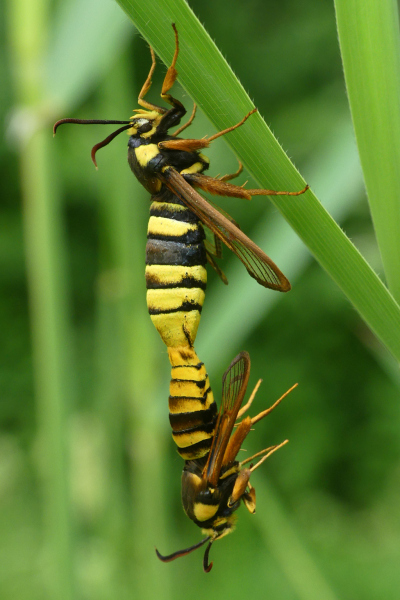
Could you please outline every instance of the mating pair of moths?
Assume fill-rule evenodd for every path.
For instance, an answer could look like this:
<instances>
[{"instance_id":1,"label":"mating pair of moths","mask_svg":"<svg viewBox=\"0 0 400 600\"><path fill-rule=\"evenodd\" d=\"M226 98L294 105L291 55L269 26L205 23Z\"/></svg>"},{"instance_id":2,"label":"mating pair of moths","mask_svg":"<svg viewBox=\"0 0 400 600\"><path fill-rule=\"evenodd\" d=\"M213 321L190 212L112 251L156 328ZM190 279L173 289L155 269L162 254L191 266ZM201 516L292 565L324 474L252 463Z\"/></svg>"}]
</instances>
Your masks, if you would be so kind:
<instances>
[{"instance_id":1,"label":"mating pair of moths","mask_svg":"<svg viewBox=\"0 0 400 600\"><path fill-rule=\"evenodd\" d=\"M254 195L298 195L304 193L308 186L297 193L258 189L250 190L227 183L241 172L216 179L203 174L209 166L209 160L200 151L213 140L239 127L256 109L252 111L238 124L207 138L199 139L182 139L176 136L190 125L195 115L195 105L189 121L170 136L167 131L179 124L186 113L185 107L168 93L178 76L175 67L179 51L178 33L174 24L175 54L163 82L161 98L173 107L167 110L145 100L156 64L154 52L150 47L153 65L137 99L141 107L129 121L62 119L55 124L54 131L62 123L95 124L123 124L120 128L92 148L92 160L96 165L95 154L122 131L129 130L128 161L135 176L152 196L146 253L147 306L152 320L167 348L172 369L169 402L169 415L173 438L185 463L182 476L182 501L185 512L202 530L206 537L194 546L167 556L157 555L164 563L185 555L208 542L203 561L204 571L209 572L213 564L207 561L211 544L232 531L236 520L234 513L242 501L251 513L255 512L255 491L249 481L252 473L264 460L285 443L270 447L241 462L236 457L252 425L271 412L288 392L271 407L252 418L243 416L253 400L258 384L246 405L242 407L250 372L250 358L247 352L239 353L223 376L222 402L218 412L204 364L197 357L194 347L207 281L206 262L210 263L225 283L226 279L213 258L221 256L221 241L239 257L252 277L265 287L284 292L290 291L290 283L270 258L237 227L228 215L222 214L195 190L200 189L212 194L249 199ZM213 243L206 240L204 227L211 231ZM255 458L263 456L255 465L245 466Z\"/></svg>"}]
</instances>

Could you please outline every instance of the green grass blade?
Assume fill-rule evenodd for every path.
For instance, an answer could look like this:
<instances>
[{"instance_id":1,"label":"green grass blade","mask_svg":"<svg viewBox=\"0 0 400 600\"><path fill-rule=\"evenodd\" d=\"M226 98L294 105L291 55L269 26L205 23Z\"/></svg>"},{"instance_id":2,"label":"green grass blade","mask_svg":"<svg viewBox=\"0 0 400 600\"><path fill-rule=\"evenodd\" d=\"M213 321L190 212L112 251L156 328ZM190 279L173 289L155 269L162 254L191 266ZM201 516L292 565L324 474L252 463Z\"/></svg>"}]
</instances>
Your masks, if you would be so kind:
<instances>
[{"instance_id":1,"label":"green grass blade","mask_svg":"<svg viewBox=\"0 0 400 600\"><path fill-rule=\"evenodd\" d=\"M64 276L66 263L61 208L52 176L51 142L46 131L40 131L33 136L21 154L22 177L24 184L24 214L28 272L30 286L31 308L37 391L37 402L44 483L44 508L47 524L47 540L46 557L50 564L49 582L55 596L61 600L72 600L75 596L75 579L73 567L73 547L74 525L70 507L70 480L68 442L68 421L70 414L73 389L70 350L71 335L67 303L68 292Z\"/></svg>"},{"instance_id":2,"label":"green grass blade","mask_svg":"<svg viewBox=\"0 0 400 600\"><path fill-rule=\"evenodd\" d=\"M400 44L398 7L395 0L335 0L338 30L349 101L375 230L389 287L398 302L400 299L400 203L399 184L400 162Z\"/></svg>"},{"instance_id":3,"label":"green grass blade","mask_svg":"<svg viewBox=\"0 0 400 600\"><path fill-rule=\"evenodd\" d=\"M42 507L45 524L44 541L45 559L44 582L51 596L63 600L73 600L76 596L73 563L73 520L70 509L70 489L68 443L68 418L70 414L73 380L70 358L70 326L67 302L68 295L65 277L66 266L61 206L52 158L51 139L48 130L36 126L33 132L27 124L27 118L21 131L23 138L19 151L30 307L35 374L40 466L43 478ZM49 3L45 0L34 3L24 0L9 2L9 37L19 103L32 112L42 100L42 84L43 58L48 20Z\"/></svg>"},{"instance_id":4,"label":"green grass blade","mask_svg":"<svg viewBox=\"0 0 400 600\"><path fill-rule=\"evenodd\" d=\"M239 121L252 107L251 101L218 50L186 3L181 0L155 1L144 4L136 0L117 0L165 63L169 65L174 49L174 39L165 24L175 21L179 29L182 50L178 64L180 82L217 127L221 129ZM361 255L313 194L309 192L300 198L271 198L274 203L317 259L350 300L369 326L393 355L400 361L400 308L381 281ZM281 148L259 114L249 119L245 126L228 135L227 139L248 170L262 186L278 189L300 189L304 182Z\"/></svg>"},{"instance_id":5,"label":"green grass blade","mask_svg":"<svg viewBox=\"0 0 400 600\"><path fill-rule=\"evenodd\" d=\"M223 312L219 309L221 298L221 285L214 286L207 294L205 305L203 309L204 319L198 335L197 345L200 356L207 356L207 362L211 365L210 369L216 373L222 372L226 367L227 357L221 352L219 340L224 340L225 347L230 348L232 357L244 347L245 340L267 316L282 296L278 294L266 294L264 289L249 279L247 273L239 261L231 261L231 267L226 270L229 283L229 302L225 302ZM325 204L337 221L341 222L352 212L358 203L363 184L361 169L350 122L347 115L336 123L335 134L329 137L321 147L315 164L305 167L319 192L325 199ZM312 260L310 253L288 224L274 214L261 221L250 236L259 246L268 250L294 286ZM341 193L341 185L345 185L348 193L346 199ZM246 320L240 317L246 313ZM230 326L234 321L235 327Z\"/></svg>"}]
</instances>

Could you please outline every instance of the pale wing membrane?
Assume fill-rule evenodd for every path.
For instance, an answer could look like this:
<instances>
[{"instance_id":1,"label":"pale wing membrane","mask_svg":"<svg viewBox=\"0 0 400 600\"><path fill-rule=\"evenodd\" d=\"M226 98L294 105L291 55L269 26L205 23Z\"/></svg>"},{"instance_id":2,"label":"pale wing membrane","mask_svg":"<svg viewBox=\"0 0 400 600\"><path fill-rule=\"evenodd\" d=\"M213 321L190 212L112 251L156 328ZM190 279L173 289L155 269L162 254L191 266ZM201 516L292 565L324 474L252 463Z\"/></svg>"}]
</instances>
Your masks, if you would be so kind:
<instances>
[{"instance_id":1,"label":"pale wing membrane","mask_svg":"<svg viewBox=\"0 0 400 600\"><path fill-rule=\"evenodd\" d=\"M232 411L243 387L244 381L247 385L246 375L248 375L250 368L250 358L247 352L243 352L237 355L223 375L222 382L222 406L224 411Z\"/></svg>"},{"instance_id":2,"label":"pale wing membrane","mask_svg":"<svg viewBox=\"0 0 400 600\"><path fill-rule=\"evenodd\" d=\"M287 279L272 260L249 238L237 227L208 202L174 169L168 168L161 177L169 189L181 199L215 235L223 241L238 257L242 261L250 275L259 283L265 287L279 291L289 291L291 286Z\"/></svg>"},{"instance_id":3,"label":"pale wing membrane","mask_svg":"<svg viewBox=\"0 0 400 600\"><path fill-rule=\"evenodd\" d=\"M222 258L222 247L221 240L206 226L204 226L204 230L206 237L205 242L205 247L207 252L211 254L217 258Z\"/></svg>"},{"instance_id":4,"label":"pale wing membrane","mask_svg":"<svg viewBox=\"0 0 400 600\"><path fill-rule=\"evenodd\" d=\"M250 358L247 352L242 352L234 359L223 377L222 400L215 432L207 463L205 469L205 475L207 482L211 485L217 487L224 455L227 446L241 405L246 391L250 372Z\"/></svg>"},{"instance_id":5,"label":"pale wing membrane","mask_svg":"<svg viewBox=\"0 0 400 600\"><path fill-rule=\"evenodd\" d=\"M215 271L225 285L228 285L228 281L224 273L220 268L216 262L213 257L213 254L209 252L206 247L206 253L207 261L210 265Z\"/></svg>"},{"instance_id":6,"label":"pale wing membrane","mask_svg":"<svg viewBox=\"0 0 400 600\"><path fill-rule=\"evenodd\" d=\"M215 256L218 258L222 258L222 245L221 240L217 237L216 237L214 233L214 241L216 253Z\"/></svg>"},{"instance_id":7,"label":"pale wing membrane","mask_svg":"<svg viewBox=\"0 0 400 600\"><path fill-rule=\"evenodd\" d=\"M228 281L224 273L214 259L214 257L218 258L222 258L222 242L208 227L203 224L203 228L206 236L204 243L206 251L207 261L217 274L225 285L227 285Z\"/></svg>"},{"instance_id":8,"label":"pale wing membrane","mask_svg":"<svg viewBox=\"0 0 400 600\"><path fill-rule=\"evenodd\" d=\"M234 220L232 216L219 206L215 203L207 199L207 203L211 205L214 208L234 225L239 229L241 229L238 223Z\"/></svg>"}]
</instances>

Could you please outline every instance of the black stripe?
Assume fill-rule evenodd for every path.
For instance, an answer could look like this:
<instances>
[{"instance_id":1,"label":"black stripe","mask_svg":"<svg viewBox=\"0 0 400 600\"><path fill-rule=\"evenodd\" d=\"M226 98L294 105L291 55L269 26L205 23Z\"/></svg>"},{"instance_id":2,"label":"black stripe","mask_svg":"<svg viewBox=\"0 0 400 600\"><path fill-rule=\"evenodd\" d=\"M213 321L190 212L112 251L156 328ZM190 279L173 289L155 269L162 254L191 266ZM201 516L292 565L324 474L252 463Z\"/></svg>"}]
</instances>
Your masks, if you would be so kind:
<instances>
[{"instance_id":1,"label":"black stripe","mask_svg":"<svg viewBox=\"0 0 400 600\"><path fill-rule=\"evenodd\" d=\"M151 315L165 314L169 314L177 312L188 312L196 310L201 314L202 308L200 304L188 301L184 301L179 307L170 309L163 309L149 308L148 312Z\"/></svg>"},{"instance_id":2,"label":"black stripe","mask_svg":"<svg viewBox=\"0 0 400 600\"><path fill-rule=\"evenodd\" d=\"M181 287L189 289L194 288L198 288L206 291L207 282L200 281L194 277L188 276L183 276L179 282L170 282L167 280L162 281L163 275L159 275L151 273L146 273L146 289L168 289L181 288Z\"/></svg>"},{"instance_id":3,"label":"black stripe","mask_svg":"<svg viewBox=\"0 0 400 600\"><path fill-rule=\"evenodd\" d=\"M188 382L193 383L198 386L197 387L201 389L205 387L206 381L206 379L200 380L201 381L196 380L186 379L171 379L171 383L174 382Z\"/></svg>"},{"instance_id":4,"label":"black stripe","mask_svg":"<svg viewBox=\"0 0 400 600\"><path fill-rule=\"evenodd\" d=\"M211 446L213 438L212 437L201 441L186 448L177 448L179 455L190 454L195 456L203 451L205 452L209 450ZM186 458L185 460L191 460Z\"/></svg>"},{"instance_id":5,"label":"black stripe","mask_svg":"<svg viewBox=\"0 0 400 600\"><path fill-rule=\"evenodd\" d=\"M211 387L209 386L206 391L205 394L201 397L181 396L169 396L169 400L181 400L185 399L190 400L197 400L204 404L207 398L207 396L211 391Z\"/></svg>"},{"instance_id":6,"label":"black stripe","mask_svg":"<svg viewBox=\"0 0 400 600\"><path fill-rule=\"evenodd\" d=\"M219 532L225 531L233 528L233 525L230 523L222 523L221 525L217 526L214 525L216 519L220 514L222 506L221 505L219 509L214 516L209 519L205 521L200 521L194 517L190 517L196 525L204 529L208 529L212 528ZM202 499L202 504L206 504ZM233 486L231 490L233 492ZM217 505L211 503L211 505ZM232 511L236 509L232 509Z\"/></svg>"},{"instance_id":7,"label":"black stripe","mask_svg":"<svg viewBox=\"0 0 400 600\"><path fill-rule=\"evenodd\" d=\"M200 362L195 365L188 364L180 365L175 365L171 367L172 369L177 368L187 368L192 367L197 369L199 371L204 364L203 362Z\"/></svg>"},{"instance_id":8,"label":"black stripe","mask_svg":"<svg viewBox=\"0 0 400 600\"><path fill-rule=\"evenodd\" d=\"M154 239L162 241L172 242L176 242L184 244L197 244L203 241L205 238L204 230L199 228L194 229L196 230L189 230L185 233L181 235L173 235L153 233L150 230L147 235L147 239Z\"/></svg>"},{"instance_id":9,"label":"black stripe","mask_svg":"<svg viewBox=\"0 0 400 600\"><path fill-rule=\"evenodd\" d=\"M168 203L168 206L158 206L153 204L150 208L150 216L154 216L159 217L168 218L172 220L189 223L197 223L200 221L197 217L193 212L188 209L183 211L174 209L174 204Z\"/></svg>"},{"instance_id":10,"label":"black stripe","mask_svg":"<svg viewBox=\"0 0 400 600\"><path fill-rule=\"evenodd\" d=\"M151 202L161 202L169 204L177 204L185 208L188 208L183 201L182 201L173 193L167 188L163 186L160 191L155 194L151 196Z\"/></svg>"},{"instance_id":11,"label":"black stripe","mask_svg":"<svg viewBox=\"0 0 400 600\"><path fill-rule=\"evenodd\" d=\"M217 411L217 406L214 401L208 409L204 410L174 414L169 413L169 418L172 429L174 433L195 430L196 427L201 427L205 428L207 426L212 425L211 432L215 426Z\"/></svg>"},{"instance_id":12,"label":"black stripe","mask_svg":"<svg viewBox=\"0 0 400 600\"><path fill-rule=\"evenodd\" d=\"M191 427L186 428L188 429L177 430L177 431L173 430L173 434L178 437L182 435L190 434L199 432L203 432L208 434L213 432L215 424L214 420L210 423L202 423L199 425Z\"/></svg>"},{"instance_id":13,"label":"black stripe","mask_svg":"<svg viewBox=\"0 0 400 600\"><path fill-rule=\"evenodd\" d=\"M163 241L155 239L148 239L146 246L146 265L157 265L194 266L205 265L207 260L204 242L190 246L181 243L168 241Z\"/></svg>"},{"instance_id":14,"label":"black stripe","mask_svg":"<svg viewBox=\"0 0 400 600\"><path fill-rule=\"evenodd\" d=\"M194 229L189 229L184 233L180 235L169 234L165 233L155 233L150 229L147 235L147 239L158 239L158 240L170 242L170 241L185 244L197 244L201 242L205 239L205 234L203 228L197 227Z\"/></svg>"}]
</instances>

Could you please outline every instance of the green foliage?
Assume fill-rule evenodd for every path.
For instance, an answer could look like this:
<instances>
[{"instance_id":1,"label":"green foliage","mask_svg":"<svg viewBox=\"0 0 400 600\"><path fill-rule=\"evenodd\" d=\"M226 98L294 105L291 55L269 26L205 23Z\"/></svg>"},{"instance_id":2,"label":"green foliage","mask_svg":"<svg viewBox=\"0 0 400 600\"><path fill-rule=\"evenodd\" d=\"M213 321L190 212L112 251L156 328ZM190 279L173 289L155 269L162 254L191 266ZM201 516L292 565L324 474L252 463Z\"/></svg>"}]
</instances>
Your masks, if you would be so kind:
<instances>
[{"instance_id":1,"label":"green foliage","mask_svg":"<svg viewBox=\"0 0 400 600\"><path fill-rule=\"evenodd\" d=\"M349 1L337 0L336 6L338 29L350 105L375 229L389 286L395 298L400 300L400 275L398 267L398 259L400 255L400 208L398 184L398 177L400 162L400 45L398 7L395 0L383 3L378 0L353 0Z\"/></svg>"},{"instance_id":2,"label":"green foliage","mask_svg":"<svg viewBox=\"0 0 400 600\"><path fill-rule=\"evenodd\" d=\"M363 180L348 111L332 6L312 1L204 3L193 0L191 6L221 51L217 50L184 1L120 2L165 64L173 52L172 19L178 24L181 42L178 93L189 110L192 98L202 106L189 134L197 138L238 121L253 106L222 56L231 64L259 110L240 130L214 143L209 153L213 174L235 171L236 161L226 141L247 166L242 182L252 176L265 187L298 189L303 182L262 120L263 114L326 208L346 231L348 239L312 195L275 202L287 221L264 199L256 198L250 203L220 199L222 205L289 276L294 290L284 295L262 290L227 251L223 267L230 282L227 288L211 275L196 347L207 367L218 402L222 373L236 353L246 348L252 357L251 387L260 376L264 379L253 410L262 410L297 380L301 385L268 419L257 426L249 441L249 453L288 437L291 442L256 473L257 513L253 518L240 509L237 532L213 547L214 570L206 577L198 554L164 566L155 559L154 546L166 553L196 542L200 533L184 515L179 502L181 462L170 439L167 411L168 359L146 312L144 270L148 198L127 169L123 136L98 155L99 173L92 168L88 151L107 133L101 128L65 127L51 140L51 121L65 116L126 119L151 63L147 46L134 29L114 2L93 0L72 0L53 7L47 1L10 0L0 53L8 56L0 108L3 117L12 110L7 143L0 141L2 204L0 324L4 341L0 349L2 400L0 407L0 584L3 600L158 598L268 597L281 599L398 598L400 376L396 364L366 327L366 321L391 351L399 356L399 308L369 266L386 275L394 295L398 298L395 174L398 170L398 114L393 109L398 92L397 20L393 18L395 3L368 2L368 10L361 10L356 0L335 3L353 122L379 244L378 250L363 191ZM365 319L361 320L331 278L313 261L304 241ZM156 100L165 68L160 61L149 97ZM373 94L377 81L391 81L383 94ZM360 84L370 91L360 96Z\"/></svg>"},{"instance_id":3,"label":"green foliage","mask_svg":"<svg viewBox=\"0 0 400 600\"><path fill-rule=\"evenodd\" d=\"M252 108L251 101L216 47L184 1L155 2L144 5L138 0L118 0L121 5L167 65L173 54L173 38L167 43L165 25L175 20L181 31L181 44L190 48L181 61L182 74L180 78L182 84L220 131L238 120ZM272 200L321 264L350 300L370 327L400 362L400 309L385 287L354 246L312 193L308 191L303 198L272 197ZM227 138L244 165L262 187L276 189L301 189L304 183L261 117L259 113L248 121L247 127L237 130ZM393 271L397 269L397 258L400 254L396 250L400 237L395 231L388 232L386 227L383 232L383 237L387 236L394 240L390 260ZM395 175L398 171L400 154L395 151L392 172L392 195L396 201ZM392 203L391 210L387 210L390 222L397 222L399 213L397 203ZM390 136L390 126L386 133Z\"/></svg>"}]
</instances>

